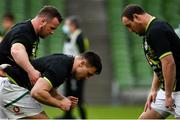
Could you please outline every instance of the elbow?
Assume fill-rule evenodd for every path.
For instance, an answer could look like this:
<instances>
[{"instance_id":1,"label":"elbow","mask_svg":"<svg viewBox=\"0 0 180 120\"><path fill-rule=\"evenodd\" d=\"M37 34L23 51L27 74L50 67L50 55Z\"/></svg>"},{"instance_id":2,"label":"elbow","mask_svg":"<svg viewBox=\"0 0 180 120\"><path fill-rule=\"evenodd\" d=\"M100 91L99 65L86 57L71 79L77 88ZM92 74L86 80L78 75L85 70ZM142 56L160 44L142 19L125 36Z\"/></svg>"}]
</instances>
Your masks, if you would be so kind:
<instances>
[{"instance_id":1,"label":"elbow","mask_svg":"<svg viewBox=\"0 0 180 120\"><path fill-rule=\"evenodd\" d=\"M170 61L172 62L168 62L166 65L165 69L169 70L168 69L171 71L174 71L175 73L176 69L176 65L174 61Z\"/></svg>"},{"instance_id":2,"label":"elbow","mask_svg":"<svg viewBox=\"0 0 180 120\"><path fill-rule=\"evenodd\" d=\"M168 62L167 65L171 67L172 68L176 68L176 65L174 60L172 60Z\"/></svg>"},{"instance_id":3,"label":"elbow","mask_svg":"<svg viewBox=\"0 0 180 120\"><path fill-rule=\"evenodd\" d=\"M176 63L174 62L170 64L175 68L176 68Z\"/></svg>"},{"instance_id":4,"label":"elbow","mask_svg":"<svg viewBox=\"0 0 180 120\"><path fill-rule=\"evenodd\" d=\"M162 64L162 66L166 69L171 68L172 70L172 68L176 69L176 64L174 58L172 56L168 56L166 57L161 60Z\"/></svg>"},{"instance_id":5,"label":"elbow","mask_svg":"<svg viewBox=\"0 0 180 120\"><path fill-rule=\"evenodd\" d=\"M33 98L37 99L39 95L39 92L36 90L32 89L30 93L30 94Z\"/></svg>"},{"instance_id":6,"label":"elbow","mask_svg":"<svg viewBox=\"0 0 180 120\"><path fill-rule=\"evenodd\" d=\"M174 61L172 64L171 62L171 66L174 71L176 71L176 65Z\"/></svg>"},{"instance_id":7,"label":"elbow","mask_svg":"<svg viewBox=\"0 0 180 120\"><path fill-rule=\"evenodd\" d=\"M19 49L15 48L12 46L11 50L11 54L13 57L13 58L17 56L20 52Z\"/></svg>"},{"instance_id":8,"label":"elbow","mask_svg":"<svg viewBox=\"0 0 180 120\"><path fill-rule=\"evenodd\" d=\"M172 69L176 68L176 65L174 61L170 61L166 63L166 67L167 66L166 68L170 68Z\"/></svg>"}]
</instances>

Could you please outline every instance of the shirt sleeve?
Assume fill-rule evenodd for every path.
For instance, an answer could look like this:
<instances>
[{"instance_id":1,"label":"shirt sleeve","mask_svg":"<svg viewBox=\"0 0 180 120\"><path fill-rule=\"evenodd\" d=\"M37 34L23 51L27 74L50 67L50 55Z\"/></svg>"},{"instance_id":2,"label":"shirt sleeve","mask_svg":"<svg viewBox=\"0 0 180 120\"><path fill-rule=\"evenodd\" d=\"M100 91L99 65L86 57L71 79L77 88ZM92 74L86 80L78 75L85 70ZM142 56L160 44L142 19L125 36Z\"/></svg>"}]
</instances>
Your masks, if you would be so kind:
<instances>
[{"instance_id":1,"label":"shirt sleeve","mask_svg":"<svg viewBox=\"0 0 180 120\"><path fill-rule=\"evenodd\" d=\"M24 45L26 49L30 47L32 43L31 44L31 40L29 40L29 39L26 35L18 34L20 35L15 35L15 36L11 43L11 46L16 43L20 43Z\"/></svg>"},{"instance_id":2,"label":"shirt sleeve","mask_svg":"<svg viewBox=\"0 0 180 120\"><path fill-rule=\"evenodd\" d=\"M161 27L161 28L159 27L153 30L152 31L150 34L150 41L149 41L151 46L155 53L158 57L160 59L166 56L167 55L172 54L170 46L170 41L169 43L170 37L168 36L168 32L166 28Z\"/></svg>"},{"instance_id":3,"label":"shirt sleeve","mask_svg":"<svg viewBox=\"0 0 180 120\"><path fill-rule=\"evenodd\" d=\"M52 64L48 69L43 72L42 76L46 81L47 79L47 81L51 86L57 88L55 87L59 87L63 82L65 78L66 72L65 74L65 70L61 70L63 69L59 67L55 64Z\"/></svg>"}]
</instances>

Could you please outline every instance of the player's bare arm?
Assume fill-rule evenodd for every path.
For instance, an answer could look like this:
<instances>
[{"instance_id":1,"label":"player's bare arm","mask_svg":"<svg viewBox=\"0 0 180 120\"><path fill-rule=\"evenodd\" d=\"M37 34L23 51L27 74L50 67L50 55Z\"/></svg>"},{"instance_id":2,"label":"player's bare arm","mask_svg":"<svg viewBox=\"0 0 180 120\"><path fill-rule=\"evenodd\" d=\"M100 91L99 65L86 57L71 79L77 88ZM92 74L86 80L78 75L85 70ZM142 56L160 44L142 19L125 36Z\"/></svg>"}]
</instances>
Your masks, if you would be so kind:
<instances>
[{"instance_id":1,"label":"player's bare arm","mask_svg":"<svg viewBox=\"0 0 180 120\"><path fill-rule=\"evenodd\" d=\"M155 101L156 95L157 97L157 92L159 89L160 83L158 78L155 72L154 73L152 83L150 92L148 97L144 108L144 112L146 112L148 108L151 110L151 102Z\"/></svg>"},{"instance_id":2,"label":"player's bare arm","mask_svg":"<svg viewBox=\"0 0 180 120\"><path fill-rule=\"evenodd\" d=\"M4 73L3 68L1 64L0 66L0 77L4 77L5 75L5 71Z\"/></svg>"},{"instance_id":3,"label":"player's bare arm","mask_svg":"<svg viewBox=\"0 0 180 120\"><path fill-rule=\"evenodd\" d=\"M7 74L4 72L4 69L9 66L11 65L7 64L1 64L0 67L0 77L6 77Z\"/></svg>"},{"instance_id":4,"label":"player's bare arm","mask_svg":"<svg viewBox=\"0 0 180 120\"><path fill-rule=\"evenodd\" d=\"M27 72L32 84L36 84L35 83L40 76L40 72L35 69L31 64L29 60L28 55L26 51L26 49L23 44L19 43L16 43L12 45L11 50L11 54L17 64L21 67Z\"/></svg>"},{"instance_id":5,"label":"player's bare arm","mask_svg":"<svg viewBox=\"0 0 180 120\"><path fill-rule=\"evenodd\" d=\"M31 91L31 96L40 102L44 104L56 107L66 111L70 109L71 105L71 101L69 99L65 98L61 100L59 100L54 97L50 94L51 89L52 91L52 86L49 84L47 80L43 78L39 78L35 85L34 86Z\"/></svg>"},{"instance_id":6,"label":"player's bare arm","mask_svg":"<svg viewBox=\"0 0 180 120\"><path fill-rule=\"evenodd\" d=\"M153 77L152 86L151 87L151 91L156 92L159 90L160 83L158 77L154 71Z\"/></svg>"},{"instance_id":7,"label":"player's bare arm","mask_svg":"<svg viewBox=\"0 0 180 120\"><path fill-rule=\"evenodd\" d=\"M165 91L166 99L166 103L167 109L168 107L171 111L174 104L173 102L172 95L173 89L176 77L176 67L174 59L172 55L168 55L166 56L165 57L161 59L162 68L165 84Z\"/></svg>"},{"instance_id":8,"label":"player's bare arm","mask_svg":"<svg viewBox=\"0 0 180 120\"><path fill-rule=\"evenodd\" d=\"M2 67L0 65L0 77L4 77L5 76L5 72L4 72Z\"/></svg>"},{"instance_id":9,"label":"player's bare arm","mask_svg":"<svg viewBox=\"0 0 180 120\"><path fill-rule=\"evenodd\" d=\"M52 96L59 100L60 100L67 98L60 93L58 92L57 91L56 89L52 89L50 93ZM78 102L78 98L73 96L69 96L67 97L71 102L71 108L73 108L77 106Z\"/></svg>"},{"instance_id":10,"label":"player's bare arm","mask_svg":"<svg viewBox=\"0 0 180 120\"><path fill-rule=\"evenodd\" d=\"M71 102L71 108L73 108L77 106L78 102L78 98L73 96L69 96L67 97Z\"/></svg>"},{"instance_id":11,"label":"player's bare arm","mask_svg":"<svg viewBox=\"0 0 180 120\"><path fill-rule=\"evenodd\" d=\"M57 90L53 88L50 92L51 96L55 97L56 99L61 100L67 97L65 97L65 96L60 93L57 92Z\"/></svg>"}]
</instances>

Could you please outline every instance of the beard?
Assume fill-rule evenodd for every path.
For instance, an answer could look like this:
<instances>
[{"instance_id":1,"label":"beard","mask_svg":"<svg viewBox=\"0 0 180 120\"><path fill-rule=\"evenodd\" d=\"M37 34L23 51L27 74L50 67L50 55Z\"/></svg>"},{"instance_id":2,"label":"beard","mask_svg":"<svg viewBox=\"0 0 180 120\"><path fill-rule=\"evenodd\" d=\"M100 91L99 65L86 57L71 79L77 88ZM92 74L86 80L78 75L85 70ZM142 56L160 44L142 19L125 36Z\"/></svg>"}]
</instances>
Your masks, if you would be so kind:
<instances>
[{"instance_id":1,"label":"beard","mask_svg":"<svg viewBox=\"0 0 180 120\"><path fill-rule=\"evenodd\" d=\"M72 74L72 78L76 79L77 80L84 80L85 78L78 75L80 73L75 72Z\"/></svg>"},{"instance_id":2,"label":"beard","mask_svg":"<svg viewBox=\"0 0 180 120\"><path fill-rule=\"evenodd\" d=\"M145 30L143 30L139 32L136 32L136 34L140 36L140 37L145 35Z\"/></svg>"},{"instance_id":3,"label":"beard","mask_svg":"<svg viewBox=\"0 0 180 120\"><path fill-rule=\"evenodd\" d=\"M144 33L136 33L137 35L141 37L142 36L144 36Z\"/></svg>"},{"instance_id":4,"label":"beard","mask_svg":"<svg viewBox=\"0 0 180 120\"><path fill-rule=\"evenodd\" d=\"M43 39L46 38L45 31L45 26L43 26L42 28L41 26L39 33L38 32L39 37Z\"/></svg>"}]
</instances>

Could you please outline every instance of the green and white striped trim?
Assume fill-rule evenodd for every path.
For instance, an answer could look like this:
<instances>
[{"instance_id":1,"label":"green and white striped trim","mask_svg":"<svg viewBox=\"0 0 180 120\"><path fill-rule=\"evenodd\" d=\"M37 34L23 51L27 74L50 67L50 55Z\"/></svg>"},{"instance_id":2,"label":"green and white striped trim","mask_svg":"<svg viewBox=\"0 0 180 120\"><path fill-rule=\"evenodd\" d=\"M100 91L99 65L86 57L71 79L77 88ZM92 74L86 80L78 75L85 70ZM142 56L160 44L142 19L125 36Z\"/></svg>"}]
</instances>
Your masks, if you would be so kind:
<instances>
[{"instance_id":1,"label":"green and white striped trim","mask_svg":"<svg viewBox=\"0 0 180 120\"><path fill-rule=\"evenodd\" d=\"M30 92L28 91L25 92L25 93L20 96L16 99L9 103L3 106L6 108L14 103L15 103L21 99Z\"/></svg>"},{"instance_id":2,"label":"green and white striped trim","mask_svg":"<svg viewBox=\"0 0 180 120\"><path fill-rule=\"evenodd\" d=\"M12 83L17 85L17 82L11 77L7 74L5 75L7 76L9 81L12 82Z\"/></svg>"},{"instance_id":3,"label":"green and white striped trim","mask_svg":"<svg viewBox=\"0 0 180 120\"><path fill-rule=\"evenodd\" d=\"M172 52L167 52L163 54L158 58L161 59L166 56L172 54Z\"/></svg>"},{"instance_id":4,"label":"green and white striped trim","mask_svg":"<svg viewBox=\"0 0 180 120\"><path fill-rule=\"evenodd\" d=\"M52 83L51 82L48 78L44 77L42 78L44 79L48 82L51 87L53 87Z\"/></svg>"}]
</instances>

